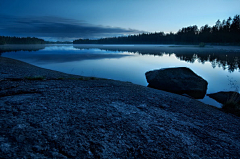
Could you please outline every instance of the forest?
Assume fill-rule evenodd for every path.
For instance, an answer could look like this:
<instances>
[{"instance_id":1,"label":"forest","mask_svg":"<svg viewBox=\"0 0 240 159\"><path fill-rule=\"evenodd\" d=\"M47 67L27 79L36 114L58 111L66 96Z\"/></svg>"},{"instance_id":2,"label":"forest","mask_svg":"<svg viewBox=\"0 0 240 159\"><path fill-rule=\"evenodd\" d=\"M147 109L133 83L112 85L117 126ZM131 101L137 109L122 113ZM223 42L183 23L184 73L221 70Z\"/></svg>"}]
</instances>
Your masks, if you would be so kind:
<instances>
[{"instance_id":1,"label":"forest","mask_svg":"<svg viewBox=\"0 0 240 159\"><path fill-rule=\"evenodd\" d=\"M14 37L4 36L0 36L0 45L9 44L72 44L72 42L68 41L55 41L57 42L49 41L45 41L45 40L33 37L25 37L27 38L23 37L22 38L18 37Z\"/></svg>"},{"instance_id":2,"label":"forest","mask_svg":"<svg viewBox=\"0 0 240 159\"><path fill-rule=\"evenodd\" d=\"M226 20L217 20L214 26L211 27L207 24L199 28L195 25L181 28L175 33L170 32L170 33L159 32L151 33L145 33L134 35L123 36L117 37L112 37L97 39L82 39L74 40L73 44L199 44L203 46L207 43L207 44L224 45L240 45L240 15L236 15L232 18L230 17ZM0 36L0 45L9 44L68 44L73 43L71 42L53 42L45 41L41 39L33 37L18 37Z\"/></svg>"},{"instance_id":3,"label":"forest","mask_svg":"<svg viewBox=\"0 0 240 159\"><path fill-rule=\"evenodd\" d=\"M214 26L205 25L199 28L195 25L181 28L177 33L171 33L173 32L167 33L162 32L148 33L144 33L136 35L132 35L117 37L113 37L97 39L79 39L72 42L75 44L201 44L205 45L205 43L211 44L240 45L240 15L236 15L232 18L230 17L226 20L217 20Z\"/></svg>"},{"instance_id":4,"label":"forest","mask_svg":"<svg viewBox=\"0 0 240 159\"><path fill-rule=\"evenodd\" d=\"M40 39L33 37L20 37L22 38L18 37L14 37L4 36L0 36L0 45L9 44L43 44L47 43L42 39Z\"/></svg>"}]
</instances>

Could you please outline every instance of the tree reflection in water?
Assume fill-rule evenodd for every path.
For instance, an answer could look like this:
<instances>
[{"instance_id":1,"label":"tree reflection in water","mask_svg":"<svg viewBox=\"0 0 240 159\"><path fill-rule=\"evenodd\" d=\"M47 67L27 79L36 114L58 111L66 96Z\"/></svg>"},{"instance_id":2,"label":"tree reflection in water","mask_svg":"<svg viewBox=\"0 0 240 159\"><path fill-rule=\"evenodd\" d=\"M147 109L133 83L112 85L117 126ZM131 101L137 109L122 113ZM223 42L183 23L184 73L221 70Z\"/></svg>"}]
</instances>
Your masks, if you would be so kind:
<instances>
[{"instance_id":1,"label":"tree reflection in water","mask_svg":"<svg viewBox=\"0 0 240 159\"><path fill-rule=\"evenodd\" d=\"M165 46L167 47L161 46L157 47L157 46L151 45L144 47L144 45L123 46L119 45L114 47L114 45L104 46L105 45L91 46L82 46L74 45L74 48L81 49L99 48L99 49L107 51L113 51L117 52L118 51L131 52L143 55L147 55L164 56L162 55L167 54L171 55L174 54L177 58L183 61L194 63L196 60L204 64L205 62L209 62L211 63L213 68L217 67L221 67L223 70L227 70L226 69L230 72L232 72L236 71L240 69L240 51L239 47L231 47L226 46L222 47L221 46L211 47L211 46L204 48L200 48L196 46Z\"/></svg>"}]
</instances>

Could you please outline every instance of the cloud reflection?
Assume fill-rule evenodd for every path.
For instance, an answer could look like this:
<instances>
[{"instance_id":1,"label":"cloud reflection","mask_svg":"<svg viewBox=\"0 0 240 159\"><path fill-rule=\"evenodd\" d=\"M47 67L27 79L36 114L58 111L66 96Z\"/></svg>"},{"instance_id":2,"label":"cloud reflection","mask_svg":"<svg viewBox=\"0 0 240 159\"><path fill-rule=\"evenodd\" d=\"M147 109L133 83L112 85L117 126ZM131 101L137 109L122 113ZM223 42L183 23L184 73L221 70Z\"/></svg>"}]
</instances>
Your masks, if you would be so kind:
<instances>
[{"instance_id":1,"label":"cloud reflection","mask_svg":"<svg viewBox=\"0 0 240 159\"><path fill-rule=\"evenodd\" d=\"M109 59L116 59L128 56L132 56L131 55L121 54L111 53L107 53L97 54L99 53L94 54L90 54L89 55L88 50L77 50L79 51L75 53L71 50L64 50L62 53L56 50L41 50L43 51L35 52L20 52L14 53L16 52L5 53L1 56L6 57L7 57L23 61L28 63L41 64L47 64L64 63L78 61L90 60Z\"/></svg>"}]
</instances>

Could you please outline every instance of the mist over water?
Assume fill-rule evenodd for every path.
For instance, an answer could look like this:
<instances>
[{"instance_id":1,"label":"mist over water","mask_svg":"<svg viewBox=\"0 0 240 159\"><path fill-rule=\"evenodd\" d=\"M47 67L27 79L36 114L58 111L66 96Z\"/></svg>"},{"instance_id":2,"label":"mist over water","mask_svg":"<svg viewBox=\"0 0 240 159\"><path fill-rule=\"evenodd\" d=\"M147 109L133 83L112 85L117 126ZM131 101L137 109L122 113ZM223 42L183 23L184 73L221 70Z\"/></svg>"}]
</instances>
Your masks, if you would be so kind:
<instances>
[{"instance_id":1,"label":"mist over water","mask_svg":"<svg viewBox=\"0 0 240 159\"><path fill-rule=\"evenodd\" d=\"M215 93L219 91L234 91L240 87L240 47L232 47L210 46L203 48L201 48L194 46L162 45L40 45L36 46L16 45L7 45L0 47L1 56L16 59L38 66L67 73L85 76L91 76L126 81L145 86L147 86L147 82L145 76L145 72L156 69L175 67L187 67L193 70L197 74L208 81L208 88L207 93ZM200 101L219 107L221 105L208 97L206 97Z\"/></svg>"}]
</instances>

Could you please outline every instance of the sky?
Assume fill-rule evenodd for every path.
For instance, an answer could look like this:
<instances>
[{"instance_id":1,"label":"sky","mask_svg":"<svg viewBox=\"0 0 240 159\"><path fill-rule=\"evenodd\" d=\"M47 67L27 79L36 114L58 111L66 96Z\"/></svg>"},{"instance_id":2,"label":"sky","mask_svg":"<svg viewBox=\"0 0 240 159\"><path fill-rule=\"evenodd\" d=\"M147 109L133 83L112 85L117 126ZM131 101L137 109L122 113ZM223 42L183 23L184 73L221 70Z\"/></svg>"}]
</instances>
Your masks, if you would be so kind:
<instances>
[{"instance_id":1,"label":"sky","mask_svg":"<svg viewBox=\"0 0 240 159\"><path fill-rule=\"evenodd\" d=\"M218 19L221 20L231 17L233 18L236 14L240 14L240 0L0 0L0 36L36 37L51 41L72 41L76 39L85 38L95 39L107 37L119 36L123 36L131 34L137 34L145 32L158 32L162 31L166 33L172 32L176 33L181 28L193 25L197 25L199 28L206 24L213 26Z\"/></svg>"}]
</instances>

